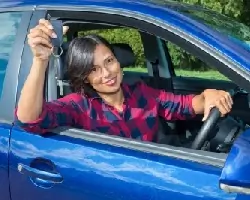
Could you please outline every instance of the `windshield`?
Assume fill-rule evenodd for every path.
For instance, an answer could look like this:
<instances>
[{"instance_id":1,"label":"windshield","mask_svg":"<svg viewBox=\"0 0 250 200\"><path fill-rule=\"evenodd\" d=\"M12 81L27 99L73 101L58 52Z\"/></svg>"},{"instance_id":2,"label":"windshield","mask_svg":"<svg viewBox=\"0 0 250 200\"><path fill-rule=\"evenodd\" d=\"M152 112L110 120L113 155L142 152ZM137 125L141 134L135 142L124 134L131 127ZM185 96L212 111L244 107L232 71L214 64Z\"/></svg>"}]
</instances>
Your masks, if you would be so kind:
<instances>
[{"instance_id":1,"label":"windshield","mask_svg":"<svg viewBox=\"0 0 250 200\"><path fill-rule=\"evenodd\" d=\"M194 9L192 10L180 10L180 12L191 17L191 18L196 20L214 29L223 34L228 36L231 40L233 40L244 47L245 48L249 51L250 51L250 27L247 26L230 18L225 16L208 10L200 9Z\"/></svg>"},{"instance_id":2,"label":"windshield","mask_svg":"<svg viewBox=\"0 0 250 200\"><path fill-rule=\"evenodd\" d=\"M169 8L176 11L197 21L210 27L227 36L232 40L236 42L245 48L249 51L250 51L250 27L247 26L233 19L223 15L211 10L206 9L200 6L191 5L178 2L169 0L146 0L149 2L157 4L163 6L161 7Z\"/></svg>"}]
</instances>

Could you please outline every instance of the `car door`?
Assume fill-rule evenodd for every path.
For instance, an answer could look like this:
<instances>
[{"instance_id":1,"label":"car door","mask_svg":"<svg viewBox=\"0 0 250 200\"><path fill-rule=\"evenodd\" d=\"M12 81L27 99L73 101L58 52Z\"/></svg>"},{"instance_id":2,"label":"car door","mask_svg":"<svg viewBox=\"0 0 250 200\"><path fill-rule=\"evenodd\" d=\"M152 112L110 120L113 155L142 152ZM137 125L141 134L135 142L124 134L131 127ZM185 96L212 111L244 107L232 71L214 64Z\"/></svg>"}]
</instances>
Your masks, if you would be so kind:
<instances>
[{"instance_id":1,"label":"car door","mask_svg":"<svg viewBox=\"0 0 250 200\"><path fill-rule=\"evenodd\" d=\"M29 199L46 200L52 200L57 199L64 200L69 199L80 200L84 199L93 200L104 200L117 199L122 200L153 199L157 200L166 199L173 200L177 199L194 200L209 200L234 199L236 194L228 194L220 190L218 186L218 182L226 155L219 155L212 153L171 147L171 146L148 143L97 133L90 132L85 130L63 128L44 135L38 135L24 131L17 127L13 127L10 144L9 165L10 188L12 200L25 200ZM26 41L20 72L24 76L19 78L20 89L28 73L32 56ZM38 19L43 16L42 11L33 13L30 27L34 26Z\"/></svg>"},{"instance_id":2,"label":"car door","mask_svg":"<svg viewBox=\"0 0 250 200\"><path fill-rule=\"evenodd\" d=\"M58 134L48 134L44 136L40 136L25 132L15 128L12 132L10 159L10 175L12 200L24 200L28 199L47 200L59 199L63 200L70 199L78 200L83 199L95 200L122 199L130 200L141 199L175 199L196 200L207 199L212 200L231 199L235 199L235 194L229 194L225 193L219 189L218 184L219 179L222 168L220 159L213 158L211 155L204 153L197 154L185 149L175 149L171 147L165 147L99 134L75 130L58 131Z\"/></svg>"},{"instance_id":3,"label":"car door","mask_svg":"<svg viewBox=\"0 0 250 200\"><path fill-rule=\"evenodd\" d=\"M10 200L9 181L8 173L9 171L9 165L8 161L9 157L9 143L12 126L13 118L13 112L15 101L15 89L17 86L16 82L18 74L18 68L20 65L20 58L23 47L23 39L18 37L21 36L23 31L20 27L21 22L24 30L27 24L26 20L30 21L29 20L30 14L20 11L16 12L0 11L0 25L1 29L0 34L0 199Z\"/></svg>"}]
</instances>

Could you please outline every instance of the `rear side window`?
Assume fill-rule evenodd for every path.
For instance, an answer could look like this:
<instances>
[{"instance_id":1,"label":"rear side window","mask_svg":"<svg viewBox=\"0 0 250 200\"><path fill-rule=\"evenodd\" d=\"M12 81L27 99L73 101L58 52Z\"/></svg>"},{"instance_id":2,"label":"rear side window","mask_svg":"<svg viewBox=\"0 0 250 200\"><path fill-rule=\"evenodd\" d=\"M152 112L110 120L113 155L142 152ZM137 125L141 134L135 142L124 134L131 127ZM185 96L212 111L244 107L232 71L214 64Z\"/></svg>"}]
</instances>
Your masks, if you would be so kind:
<instances>
[{"instance_id":1,"label":"rear side window","mask_svg":"<svg viewBox=\"0 0 250 200\"><path fill-rule=\"evenodd\" d=\"M0 13L0 25L1 29L0 34L0 98L2 93L3 88L3 84L6 72L6 70L12 50L16 36L17 30L19 26L21 19L22 13L20 12L3 12L5 13Z\"/></svg>"}]
</instances>

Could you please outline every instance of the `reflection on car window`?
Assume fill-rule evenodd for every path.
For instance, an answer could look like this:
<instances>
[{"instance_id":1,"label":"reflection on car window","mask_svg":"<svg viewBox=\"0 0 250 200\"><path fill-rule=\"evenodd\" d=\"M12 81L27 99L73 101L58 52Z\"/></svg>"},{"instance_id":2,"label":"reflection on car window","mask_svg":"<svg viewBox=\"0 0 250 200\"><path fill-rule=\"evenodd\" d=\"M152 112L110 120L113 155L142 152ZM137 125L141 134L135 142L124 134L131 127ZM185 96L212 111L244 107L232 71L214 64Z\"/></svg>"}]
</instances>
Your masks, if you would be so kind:
<instances>
[{"instance_id":1,"label":"reflection on car window","mask_svg":"<svg viewBox=\"0 0 250 200\"><path fill-rule=\"evenodd\" d=\"M225 35L226 35L232 40L243 46L246 49L250 51L250 44L249 46L250 38L250 27L247 26L242 23L238 22L237 21L225 16L211 11L205 10L206 11L202 10L196 9L198 10L186 10L182 12L188 14L192 18L203 23L212 28Z\"/></svg>"},{"instance_id":2,"label":"reflection on car window","mask_svg":"<svg viewBox=\"0 0 250 200\"><path fill-rule=\"evenodd\" d=\"M20 12L9 12L7 13L0 13L0 26L5 28L1 28L0 35L0 97L1 97L3 86L4 79L9 59L12 49L15 39L17 30L21 20L22 13Z\"/></svg>"},{"instance_id":3,"label":"reflection on car window","mask_svg":"<svg viewBox=\"0 0 250 200\"><path fill-rule=\"evenodd\" d=\"M182 3L178 1L154 0L146 0L146 1L155 3L156 4L161 5L163 9L165 8L175 10L178 12L182 13L182 14L200 22L217 31L227 36L232 40L245 48L246 50L250 51L250 27L247 26L231 18L211 10L202 7L184 3Z\"/></svg>"}]
</instances>

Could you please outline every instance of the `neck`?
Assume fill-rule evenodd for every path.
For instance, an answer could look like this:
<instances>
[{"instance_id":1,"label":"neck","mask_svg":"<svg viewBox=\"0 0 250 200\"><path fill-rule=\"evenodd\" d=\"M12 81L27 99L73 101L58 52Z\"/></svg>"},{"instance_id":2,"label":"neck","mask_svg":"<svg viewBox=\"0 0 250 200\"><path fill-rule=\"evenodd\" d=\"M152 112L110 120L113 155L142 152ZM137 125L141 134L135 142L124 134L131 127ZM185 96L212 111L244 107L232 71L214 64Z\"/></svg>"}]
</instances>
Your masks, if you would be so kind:
<instances>
[{"instance_id":1,"label":"neck","mask_svg":"<svg viewBox=\"0 0 250 200\"><path fill-rule=\"evenodd\" d=\"M122 105L124 100L124 97L122 89L120 87L119 91L115 92L117 93L109 94L99 94L102 99L108 104L115 107L118 107Z\"/></svg>"}]
</instances>

